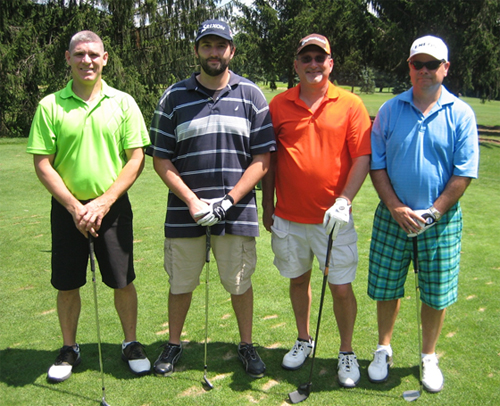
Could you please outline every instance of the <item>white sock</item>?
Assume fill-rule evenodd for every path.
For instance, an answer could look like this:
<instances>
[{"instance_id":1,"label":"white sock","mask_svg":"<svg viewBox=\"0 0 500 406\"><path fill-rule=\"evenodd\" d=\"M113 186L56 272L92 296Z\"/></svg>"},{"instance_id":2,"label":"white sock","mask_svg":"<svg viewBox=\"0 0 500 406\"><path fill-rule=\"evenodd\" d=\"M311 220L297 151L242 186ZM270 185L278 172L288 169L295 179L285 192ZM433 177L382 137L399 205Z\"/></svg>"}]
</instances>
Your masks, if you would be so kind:
<instances>
[{"instance_id":1,"label":"white sock","mask_svg":"<svg viewBox=\"0 0 500 406\"><path fill-rule=\"evenodd\" d=\"M384 350L388 353L389 357L392 357L393 353L392 348L390 344L388 345L383 345L377 344L377 351L380 350Z\"/></svg>"},{"instance_id":2,"label":"white sock","mask_svg":"<svg viewBox=\"0 0 500 406\"><path fill-rule=\"evenodd\" d=\"M423 360L426 356L427 357L431 359L436 359L437 361L437 357L436 353L429 354L421 353L421 356Z\"/></svg>"},{"instance_id":3,"label":"white sock","mask_svg":"<svg viewBox=\"0 0 500 406\"><path fill-rule=\"evenodd\" d=\"M122 350L126 348L129 344L133 342L134 341L127 342L123 341L122 344Z\"/></svg>"}]
</instances>

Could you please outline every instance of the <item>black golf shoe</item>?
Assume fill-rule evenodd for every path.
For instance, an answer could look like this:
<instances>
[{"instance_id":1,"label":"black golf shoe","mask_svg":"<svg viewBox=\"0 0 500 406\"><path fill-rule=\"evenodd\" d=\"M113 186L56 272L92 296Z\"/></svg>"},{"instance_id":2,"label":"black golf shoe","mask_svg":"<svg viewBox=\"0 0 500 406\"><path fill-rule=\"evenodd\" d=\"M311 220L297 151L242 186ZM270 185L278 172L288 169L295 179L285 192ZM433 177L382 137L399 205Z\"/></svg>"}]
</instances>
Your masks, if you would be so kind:
<instances>
[{"instance_id":1,"label":"black golf shoe","mask_svg":"<svg viewBox=\"0 0 500 406\"><path fill-rule=\"evenodd\" d=\"M266 368L266 366L260 357L252 344L242 344L241 342L238 346L238 355L243 364L244 368L248 375L254 378L263 378Z\"/></svg>"},{"instance_id":2,"label":"black golf shoe","mask_svg":"<svg viewBox=\"0 0 500 406\"><path fill-rule=\"evenodd\" d=\"M174 366L176 362L180 359L182 352L182 345L178 345L167 343L161 346L164 347L162 352L157 359L154 364L154 370L155 374L162 376L168 376L172 374L174 370Z\"/></svg>"}]
</instances>

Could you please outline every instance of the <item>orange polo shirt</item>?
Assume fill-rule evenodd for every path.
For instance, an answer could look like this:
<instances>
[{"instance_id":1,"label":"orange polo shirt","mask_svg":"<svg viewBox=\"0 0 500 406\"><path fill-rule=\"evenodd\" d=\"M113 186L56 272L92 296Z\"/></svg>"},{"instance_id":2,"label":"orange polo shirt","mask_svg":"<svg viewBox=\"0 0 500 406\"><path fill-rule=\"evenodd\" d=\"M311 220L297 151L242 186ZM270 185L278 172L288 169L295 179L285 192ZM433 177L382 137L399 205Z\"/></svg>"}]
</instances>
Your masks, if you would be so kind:
<instances>
[{"instance_id":1,"label":"orange polo shirt","mask_svg":"<svg viewBox=\"0 0 500 406\"><path fill-rule=\"evenodd\" d=\"M371 153L370 135L371 129L371 120L365 107L359 97L329 82L329 88L321 104L314 113L309 108L299 97L301 84L274 97L269 105L277 142L276 193L277 197L275 215L294 222L311 224L322 223L325 211L334 204L335 200L343 190L352 164L352 159Z\"/></svg>"}]
</instances>

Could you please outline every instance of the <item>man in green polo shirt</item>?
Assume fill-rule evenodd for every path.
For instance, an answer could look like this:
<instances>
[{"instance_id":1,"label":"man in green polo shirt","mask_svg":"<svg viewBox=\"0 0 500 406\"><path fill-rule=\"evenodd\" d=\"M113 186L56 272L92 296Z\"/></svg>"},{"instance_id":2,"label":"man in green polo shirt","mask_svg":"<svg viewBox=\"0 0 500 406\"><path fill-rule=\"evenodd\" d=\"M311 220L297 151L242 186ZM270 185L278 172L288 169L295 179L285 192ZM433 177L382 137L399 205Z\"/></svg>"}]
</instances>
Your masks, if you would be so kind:
<instances>
[{"instance_id":1,"label":"man in green polo shirt","mask_svg":"<svg viewBox=\"0 0 500 406\"><path fill-rule=\"evenodd\" d=\"M80 363L80 349L75 340L81 306L79 289L86 283L86 272L89 254L89 233L94 239L95 251L104 284L114 289L114 303L121 322L125 338L122 344L122 359L127 362L132 372L139 375L150 373L150 364L143 347L136 339L137 311L137 295L134 285L132 212L127 193L144 168L144 147L149 144L149 138L141 112L131 96L108 86L102 79L102 69L107 63L108 55L99 36L90 31L82 31L72 37L65 58L71 69L72 79L64 89L46 97L40 102L33 120L26 152L33 154L36 174L52 196L51 224L52 238L52 285L58 290L57 301L58 316L63 338L63 345L55 362L48 370L47 379L52 382L60 382L70 378L73 367Z\"/></svg>"}]
</instances>

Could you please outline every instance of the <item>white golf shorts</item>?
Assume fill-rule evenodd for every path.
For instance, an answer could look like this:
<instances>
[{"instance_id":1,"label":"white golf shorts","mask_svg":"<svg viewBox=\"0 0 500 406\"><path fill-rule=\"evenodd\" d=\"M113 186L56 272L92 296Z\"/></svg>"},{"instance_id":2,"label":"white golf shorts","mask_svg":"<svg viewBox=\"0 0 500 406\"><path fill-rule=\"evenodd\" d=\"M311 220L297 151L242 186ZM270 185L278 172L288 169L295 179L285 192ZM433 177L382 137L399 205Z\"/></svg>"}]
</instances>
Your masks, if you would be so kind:
<instances>
[{"instance_id":1,"label":"white golf shorts","mask_svg":"<svg viewBox=\"0 0 500 406\"><path fill-rule=\"evenodd\" d=\"M274 216L274 223L272 227L272 248L275 255L274 264L278 269L281 275L288 278L295 278L301 276L312 268L314 257L318 260L320 269L324 272L328 237L322 224L305 224L293 222ZM349 223L342 228L333 244L330 257L328 282L335 285L352 283L355 278L358 260L357 241L357 234L354 228L353 220L351 215Z\"/></svg>"}]
</instances>

